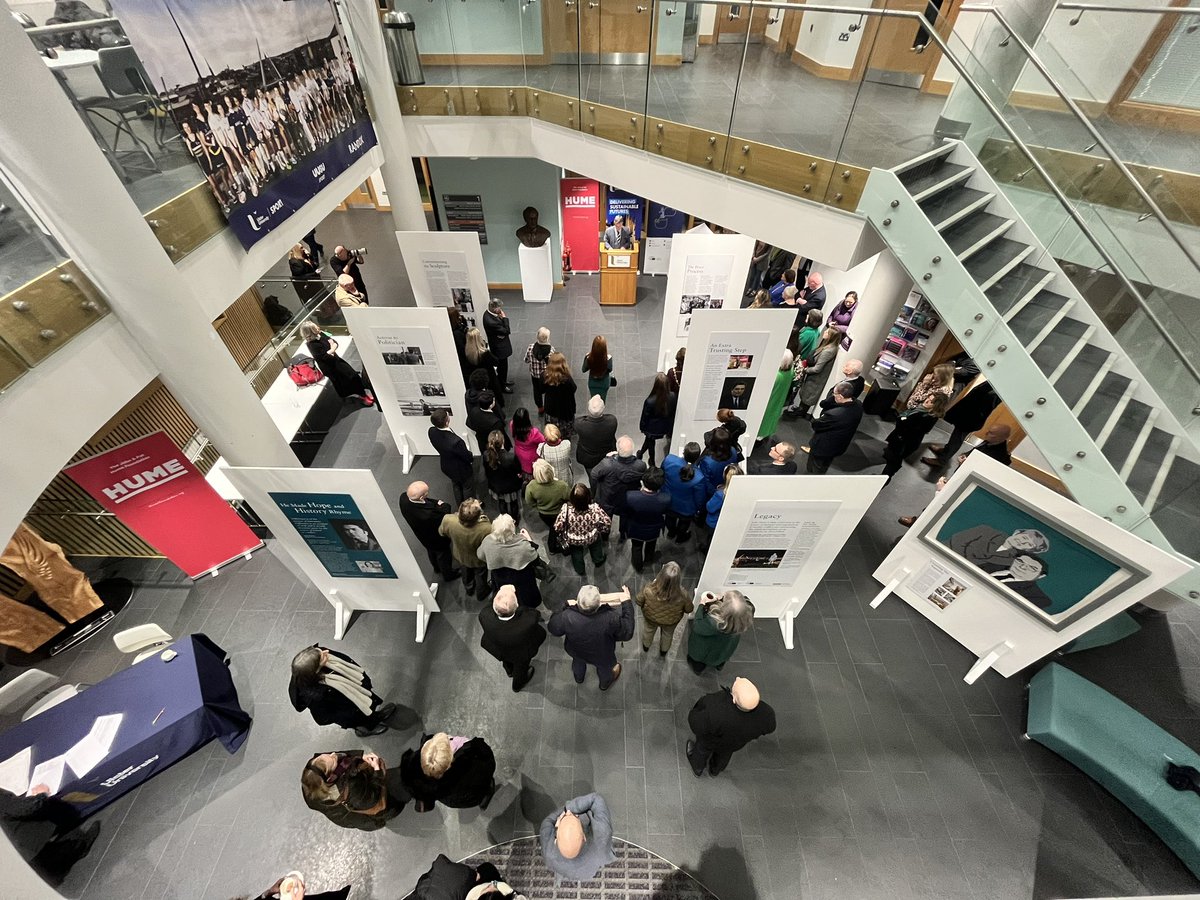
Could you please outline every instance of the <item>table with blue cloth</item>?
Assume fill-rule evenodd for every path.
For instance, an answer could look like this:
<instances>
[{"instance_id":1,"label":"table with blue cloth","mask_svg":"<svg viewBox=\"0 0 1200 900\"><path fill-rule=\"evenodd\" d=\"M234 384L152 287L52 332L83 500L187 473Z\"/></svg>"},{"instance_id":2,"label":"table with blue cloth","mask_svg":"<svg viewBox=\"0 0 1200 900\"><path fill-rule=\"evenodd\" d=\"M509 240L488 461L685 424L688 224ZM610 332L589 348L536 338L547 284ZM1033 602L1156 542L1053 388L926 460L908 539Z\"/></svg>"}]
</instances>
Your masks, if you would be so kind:
<instances>
[{"instance_id":1,"label":"table with blue cloth","mask_svg":"<svg viewBox=\"0 0 1200 900\"><path fill-rule=\"evenodd\" d=\"M98 717L121 715L113 741L104 757L82 777L66 764L57 797L74 805L83 818L91 815L216 738L233 754L239 749L248 734L251 718L240 706L223 650L203 634L191 634L169 645L177 656L164 662L161 652L121 671L0 735L0 760L6 760L30 747L32 751L30 773L41 763L64 754L88 735Z\"/></svg>"}]
</instances>

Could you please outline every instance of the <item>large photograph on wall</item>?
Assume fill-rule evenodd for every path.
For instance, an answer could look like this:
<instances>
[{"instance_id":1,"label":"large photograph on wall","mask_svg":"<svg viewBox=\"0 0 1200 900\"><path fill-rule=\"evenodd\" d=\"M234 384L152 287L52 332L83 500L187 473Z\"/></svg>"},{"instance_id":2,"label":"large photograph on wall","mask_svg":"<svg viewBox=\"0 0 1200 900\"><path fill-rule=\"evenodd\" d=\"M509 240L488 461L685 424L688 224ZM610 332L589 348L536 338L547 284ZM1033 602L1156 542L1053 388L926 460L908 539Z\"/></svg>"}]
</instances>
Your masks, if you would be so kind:
<instances>
[{"instance_id":1,"label":"large photograph on wall","mask_svg":"<svg viewBox=\"0 0 1200 900\"><path fill-rule=\"evenodd\" d=\"M179 0L112 0L112 5L143 64L147 89L158 95L181 131L184 148L198 163L230 226L247 249L293 214L376 143L357 73L332 5L328 0L208 0L186 3Z\"/></svg>"},{"instance_id":2,"label":"large photograph on wall","mask_svg":"<svg viewBox=\"0 0 1200 900\"><path fill-rule=\"evenodd\" d=\"M970 568L1016 607L1058 631L1090 610L1129 589L1144 577L1144 573L1083 533L1072 532L1020 498L979 482L969 485L922 531L921 538L943 554Z\"/></svg>"}]
</instances>

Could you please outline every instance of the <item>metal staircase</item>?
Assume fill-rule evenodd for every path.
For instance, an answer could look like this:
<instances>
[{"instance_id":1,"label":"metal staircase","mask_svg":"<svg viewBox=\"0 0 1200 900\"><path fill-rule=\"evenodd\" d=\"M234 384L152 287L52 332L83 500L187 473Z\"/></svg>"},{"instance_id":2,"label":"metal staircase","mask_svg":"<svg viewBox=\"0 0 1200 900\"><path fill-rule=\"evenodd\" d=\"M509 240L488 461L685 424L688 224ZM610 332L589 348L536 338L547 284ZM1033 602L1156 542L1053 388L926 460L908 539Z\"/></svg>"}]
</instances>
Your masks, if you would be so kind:
<instances>
[{"instance_id":1,"label":"metal staircase","mask_svg":"<svg viewBox=\"0 0 1200 900\"><path fill-rule=\"evenodd\" d=\"M873 169L859 206L996 389L1077 502L1156 545L1200 561L1200 453L1167 406L1005 196L963 143L950 141L892 170ZM1200 602L1200 570L1176 582L1171 589L1184 598ZM1171 363L1166 359L1141 359L1148 372Z\"/></svg>"}]
</instances>

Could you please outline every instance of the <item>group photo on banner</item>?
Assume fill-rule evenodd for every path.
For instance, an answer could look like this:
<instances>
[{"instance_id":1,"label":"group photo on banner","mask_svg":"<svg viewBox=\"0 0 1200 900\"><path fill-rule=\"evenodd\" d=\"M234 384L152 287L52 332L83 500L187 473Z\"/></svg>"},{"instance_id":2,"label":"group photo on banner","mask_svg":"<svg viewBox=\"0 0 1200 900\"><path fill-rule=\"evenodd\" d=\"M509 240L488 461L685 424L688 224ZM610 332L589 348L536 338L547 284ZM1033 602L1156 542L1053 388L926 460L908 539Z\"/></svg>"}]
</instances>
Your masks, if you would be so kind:
<instances>
[{"instance_id":1,"label":"group photo on banner","mask_svg":"<svg viewBox=\"0 0 1200 900\"><path fill-rule=\"evenodd\" d=\"M171 3L167 0L114 0L112 5L144 66L147 91L158 96L180 130L185 148L201 168L213 194L243 246L248 248L306 203L376 142L358 77L332 5L319 0L211 0L194 4Z\"/></svg>"}]
</instances>

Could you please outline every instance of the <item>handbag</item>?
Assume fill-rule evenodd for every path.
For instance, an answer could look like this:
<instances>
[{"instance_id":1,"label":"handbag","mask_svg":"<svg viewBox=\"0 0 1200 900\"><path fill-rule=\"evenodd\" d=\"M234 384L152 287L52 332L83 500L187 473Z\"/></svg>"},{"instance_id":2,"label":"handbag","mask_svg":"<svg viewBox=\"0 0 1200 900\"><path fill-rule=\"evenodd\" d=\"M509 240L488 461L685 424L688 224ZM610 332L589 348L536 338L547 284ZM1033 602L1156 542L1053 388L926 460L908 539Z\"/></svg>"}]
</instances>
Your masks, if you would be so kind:
<instances>
[{"instance_id":1,"label":"handbag","mask_svg":"<svg viewBox=\"0 0 1200 900\"><path fill-rule=\"evenodd\" d=\"M617 384L617 380L615 376L610 376L610 386L616 386Z\"/></svg>"},{"instance_id":2,"label":"handbag","mask_svg":"<svg viewBox=\"0 0 1200 900\"><path fill-rule=\"evenodd\" d=\"M557 573L552 569L547 561L538 556L534 561L532 568L536 579L547 584L557 579Z\"/></svg>"},{"instance_id":3,"label":"handbag","mask_svg":"<svg viewBox=\"0 0 1200 900\"><path fill-rule=\"evenodd\" d=\"M288 375L297 387L302 387L319 383L324 377L312 358L305 358L288 366Z\"/></svg>"}]
</instances>

